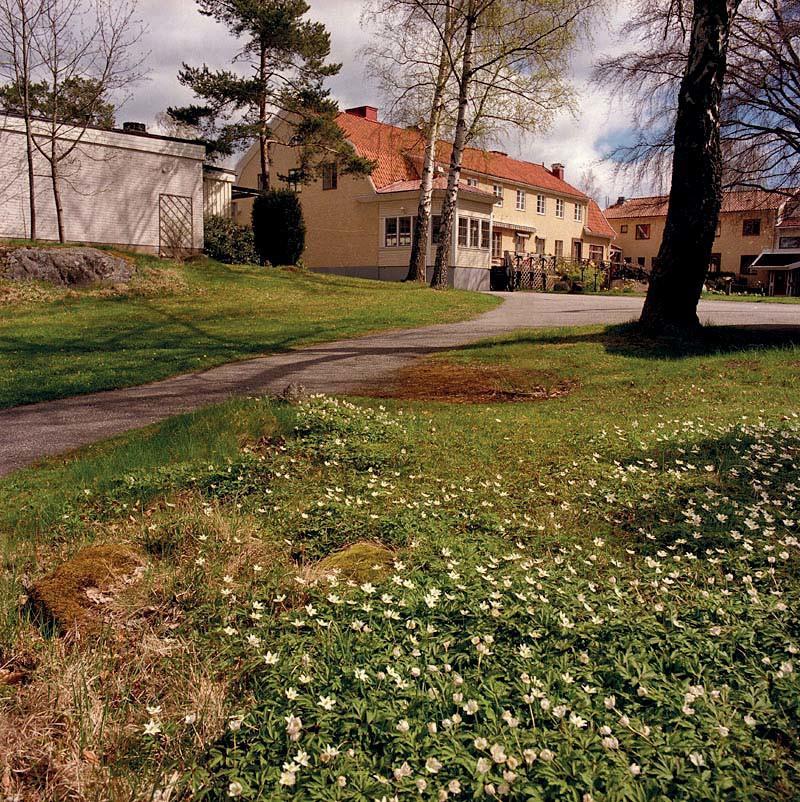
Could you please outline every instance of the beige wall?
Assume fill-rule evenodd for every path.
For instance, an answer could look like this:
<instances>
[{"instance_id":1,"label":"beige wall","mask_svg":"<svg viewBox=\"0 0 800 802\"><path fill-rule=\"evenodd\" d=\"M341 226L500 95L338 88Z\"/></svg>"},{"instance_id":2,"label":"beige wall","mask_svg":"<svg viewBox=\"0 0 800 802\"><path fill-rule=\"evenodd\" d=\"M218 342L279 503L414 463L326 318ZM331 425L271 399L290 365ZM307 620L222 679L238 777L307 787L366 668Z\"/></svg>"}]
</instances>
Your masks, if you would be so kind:
<instances>
[{"instance_id":1,"label":"beige wall","mask_svg":"<svg viewBox=\"0 0 800 802\"><path fill-rule=\"evenodd\" d=\"M203 246L203 163L206 148L194 144L108 131L88 130L71 155L61 163L63 177L61 189L66 238L73 242L111 244L138 250L157 252L159 247L159 199L161 195L174 195L191 200L191 247L199 251ZM24 130L20 119L0 116L0 237L28 238L30 231ZM57 240L57 225L48 165L42 158L36 158L37 236L44 240ZM75 136L65 132L64 144L68 146Z\"/></svg>"},{"instance_id":2,"label":"beige wall","mask_svg":"<svg viewBox=\"0 0 800 802\"><path fill-rule=\"evenodd\" d=\"M583 258L588 258L588 243L603 245L603 259L608 259L609 239L585 235L584 228L588 220L588 206L585 201L549 191L465 171L462 178L474 178L478 180L478 188L491 193L495 184L502 186L503 203L494 205L494 227L502 233L502 251L516 251L514 227L519 226L536 229L529 237L525 248L527 252L536 252L534 237L544 239L544 254L555 255L556 241L563 242L563 256L571 256L573 240L583 241ZM525 191L525 211L516 210L517 189ZM544 215L537 211L537 195L543 195L545 199ZM563 201L563 218L556 216L557 198ZM582 217L580 221L574 220L575 204L580 205Z\"/></svg>"},{"instance_id":3,"label":"beige wall","mask_svg":"<svg viewBox=\"0 0 800 802\"><path fill-rule=\"evenodd\" d=\"M720 223L719 232L714 241L712 252L720 254L720 271L739 274L741 256L757 256L763 249L772 247L776 214L774 210L722 213ZM614 244L621 248L624 257L636 264L639 257L644 257L647 270L652 269L652 258L658 254L664 231L665 216L647 218L610 219L609 222L618 234ZM742 236L743 224L744 219L761 219L761 232L759 236ZM635 237L636 224L650 224L650 239L638 241ZM757 277L748 277L752 284ZM621 230L627 225L627 233Z\"/></svg>"},{"instance_id":4,"label":"beige wall","mask_svg":"<svg viewBox=\"0 0 800 802\"><path fill-rule=\"evenodd\" d=\"M214 172L205 172L203 180L204 206L204 213L206 217L210 216L231 217L233 213L232 204L232 193L233 177L226 174L221 174Z\"/></svg>"}]
</instances>

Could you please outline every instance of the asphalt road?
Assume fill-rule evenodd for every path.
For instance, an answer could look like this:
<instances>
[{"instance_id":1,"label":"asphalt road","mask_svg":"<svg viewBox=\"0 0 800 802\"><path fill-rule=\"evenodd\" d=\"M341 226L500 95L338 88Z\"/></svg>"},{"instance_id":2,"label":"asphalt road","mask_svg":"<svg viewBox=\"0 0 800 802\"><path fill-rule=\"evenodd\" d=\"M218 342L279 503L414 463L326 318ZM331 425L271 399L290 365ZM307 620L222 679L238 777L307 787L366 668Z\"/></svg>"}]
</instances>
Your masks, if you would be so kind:
<instances>
[{"instance_id":1,"label":"asphalt road","mask_svg":"<svg viewBox=\"0 0 800 802\"><path fill-rule=\"evenodd\" d=\"M0 410L0 476L26 466L44 457L58 454L235 396L281 393L292 382L303 386L308 392L345 393L378 380L417 357L525 328L562 327L627 322L639 316L642 298L520 293L496 293L505 300L501 306L470 321L389 332L313 346L284 353L234 362L196 373L179 376L146 385ZM716 301L700 303L699 314L702 322L719 325L800 326L800 305Z\"/></svg>"}]
</instances>

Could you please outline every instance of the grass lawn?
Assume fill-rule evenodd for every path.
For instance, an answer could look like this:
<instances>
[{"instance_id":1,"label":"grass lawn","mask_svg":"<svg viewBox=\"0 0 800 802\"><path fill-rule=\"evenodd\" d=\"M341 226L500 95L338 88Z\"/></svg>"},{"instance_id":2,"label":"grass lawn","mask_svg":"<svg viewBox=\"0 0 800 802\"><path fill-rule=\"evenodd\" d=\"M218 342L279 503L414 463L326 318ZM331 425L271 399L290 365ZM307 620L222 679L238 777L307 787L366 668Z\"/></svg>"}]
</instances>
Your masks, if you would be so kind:
<instances>
[{"instance_id":1,"label":"grass lawn","mask_svg":"<svg viewBox=\"0 0 800 802\"><path fill-rule=\"evenodd\" d=\"M3 791L39 799L171 799L190 788L195 799L412 800L793 800L800 785L800 573L800 405L800 349L783 334L709 330L706 341L692 347L641 342L630 326L526 332L432 357L448 380L440 395L466 401L468 383L485 403L312 398L298 406L250 398L184 416L0 480L0 546L3 557L0 665L21 680L0 688L0 776L10 777ZM34 581L88 544L132 547L144 564L133 576L89 598L65 585L99 622L79 639L53 635L53 623L18 605ZM436 373L425 363L404 380L431 394ZM486 403L494 385L497 399L538 397L530 402Z\"/></svg>"},{"instance_id":2,"label":"grass lawn","mask_svg":"<svg viewBox=\"0 0 800 802\"><path fill-rule=\"evenodd\" d=\"M319 275L295 270L222 265L209 260L180 266L137 256L137 263L148 278L128 294L115 296L88 291L59 292L38 287L15 303L3 302L3 293L18 289L5 282L0 290L0 408L142 383L272 351L379 330L461 320L485 311L498 303L495 298L467 292L434 293L415 286Z\"/></svg>"}]
</instances>

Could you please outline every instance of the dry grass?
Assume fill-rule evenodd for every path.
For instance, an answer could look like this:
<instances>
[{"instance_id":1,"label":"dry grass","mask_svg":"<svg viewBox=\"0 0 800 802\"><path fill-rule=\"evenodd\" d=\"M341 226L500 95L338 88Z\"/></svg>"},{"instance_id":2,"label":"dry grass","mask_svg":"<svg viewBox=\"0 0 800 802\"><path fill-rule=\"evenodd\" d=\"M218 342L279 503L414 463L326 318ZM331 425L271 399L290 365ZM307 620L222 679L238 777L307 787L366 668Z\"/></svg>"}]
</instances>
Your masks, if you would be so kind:
<instances>
[{"instance_id":1,"label":"dry grass","mask_svg":"<svg viewBox=\"0 0 800 802\"><path fill-rule=\"evenodd\" d=\"M450 362L439 359L426 359L400 370L379 386L368 386L362 389L362 394L373 397L469 404L507 403L543 400L566 395L577 386L577 382L546 371L521 370L505 366Z\"/></svg>"}]
</instances>

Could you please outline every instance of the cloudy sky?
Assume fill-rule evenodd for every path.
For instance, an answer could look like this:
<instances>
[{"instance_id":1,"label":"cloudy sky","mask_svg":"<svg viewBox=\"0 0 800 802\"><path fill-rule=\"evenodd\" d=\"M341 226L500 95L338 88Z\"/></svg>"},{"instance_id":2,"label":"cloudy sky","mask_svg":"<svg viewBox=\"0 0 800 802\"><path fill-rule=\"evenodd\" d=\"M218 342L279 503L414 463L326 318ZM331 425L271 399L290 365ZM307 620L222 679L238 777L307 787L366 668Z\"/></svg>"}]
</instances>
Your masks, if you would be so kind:
<instances>
[{"instance_id":1,"label":"cloudy sky","mask_svg":"<svg viewBox=\"0 0 800 802\"><path fill-rule=\"evenodd\" d=\"M601 196L596 199L603 205L608 198L612 203L619 194L632 195L634 188L614 176L611 166L602 160L611 145L622 136L625 129L623 107L587 84L593 61L614 46L616 29L624 17L625 1L619 2L604 24L596 26L593 44L577 53L573 66L573 78L578 94L577 118L564 113L547 133L533 138L514 135L496 145L514 156L548 164L558 160L566 164L568 181L577 183L585 169L593 169L601 182ZM191 100L191 94L178 84L176 76L182 60L192 64L207 63L211 68L228 67L238 47L223 26L199 14L193 0L139 0L140 13L148 28L144 46L149 52L150 78L138 87L119 114L119 120L137 120L153 125L155 115L170 105L181 105ZM362 0L309 0L312 9L310 16L325 23L331 33L332 59L344 63L340 74L330 81L330 86L341 108L367 104L381 106L381 100L358 59L358 51L367 41L367 35L360 25Z\"/></svg>"}]
</instances>

